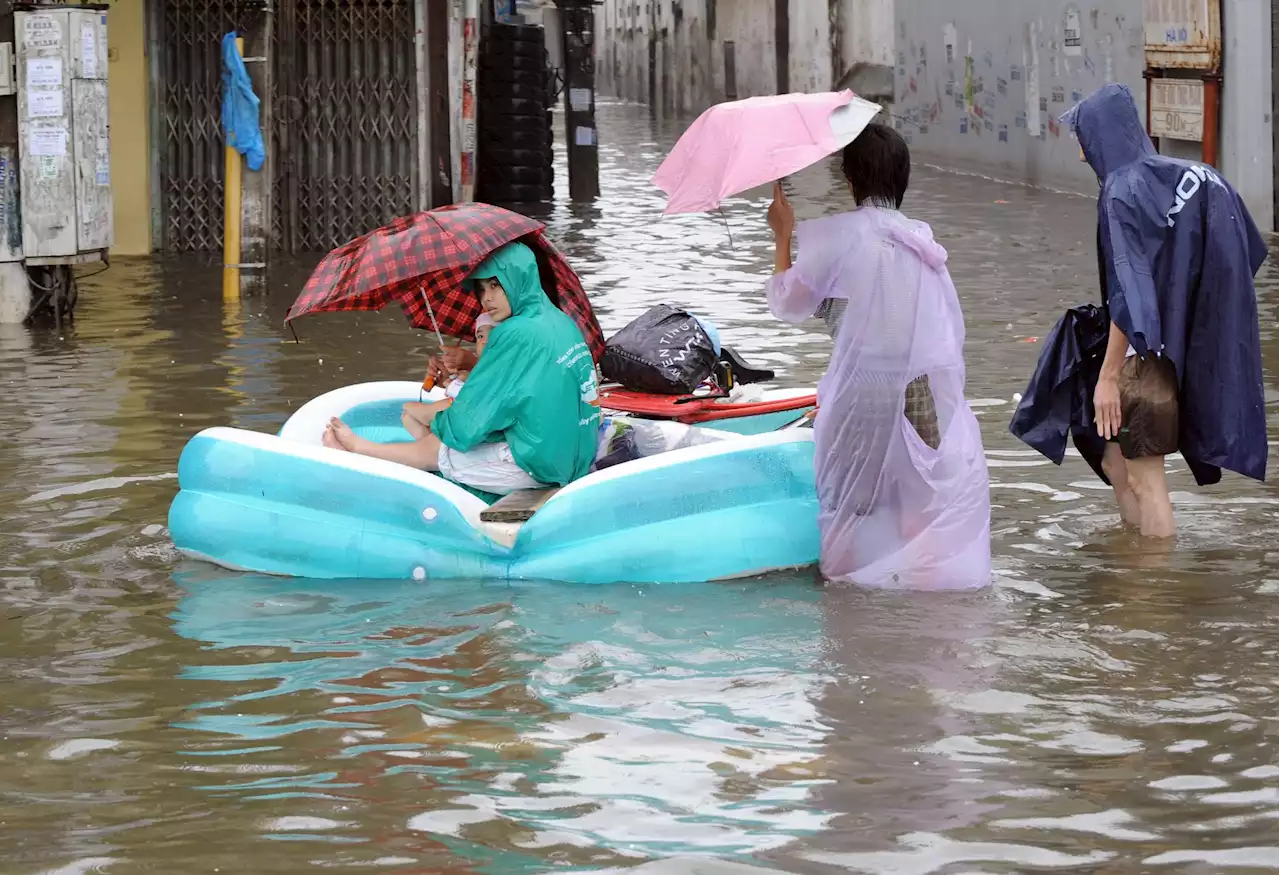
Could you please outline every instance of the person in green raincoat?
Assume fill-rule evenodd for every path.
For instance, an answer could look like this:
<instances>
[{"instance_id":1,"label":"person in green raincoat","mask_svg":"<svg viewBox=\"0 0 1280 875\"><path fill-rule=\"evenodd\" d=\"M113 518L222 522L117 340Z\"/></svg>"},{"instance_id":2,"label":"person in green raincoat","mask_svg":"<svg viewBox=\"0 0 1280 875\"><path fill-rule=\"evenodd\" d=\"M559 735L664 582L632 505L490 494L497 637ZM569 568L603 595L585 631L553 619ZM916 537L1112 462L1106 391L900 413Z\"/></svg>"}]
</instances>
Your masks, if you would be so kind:
<instances>
[{"instance_id":1,"label":"person in green raincoat","mask_svg":"<svg viewBox=\"0 0 1280 875\"><path fill-rule=\"evenodd\" d=\"M491 254L467 279L495 324L484 351L453 403L440 407L428 425L430 432L410 443L378 443L359 437L337 417L330 422L322 439L325 445L436 472L467 487L501 495L524 489L564 485L588 473L595 456L601 415L597 397L597 381L592 354L575 322L553 305L541 287L535 255L524 243L510 243Z\"/></svg>"}]
</instances>

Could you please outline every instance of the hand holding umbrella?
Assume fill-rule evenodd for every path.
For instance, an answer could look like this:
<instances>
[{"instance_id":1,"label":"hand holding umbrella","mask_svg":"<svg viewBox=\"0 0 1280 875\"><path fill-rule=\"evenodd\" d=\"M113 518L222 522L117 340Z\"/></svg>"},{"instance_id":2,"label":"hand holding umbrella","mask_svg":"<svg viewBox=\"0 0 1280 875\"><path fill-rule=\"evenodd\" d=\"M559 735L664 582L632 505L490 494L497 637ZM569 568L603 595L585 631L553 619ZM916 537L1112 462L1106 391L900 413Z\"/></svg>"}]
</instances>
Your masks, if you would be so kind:
<instances>
[{"instance_id":1,"label":"hand holding umbrella","mask_svg":"<svg viewBox=\"0 0 1280 875\"><path fill-rule=\"evenodd\" d=\"M425 286L422 287L423 302L429 317L442 354L440 358L433 356L429 358L427 373L422 385L423 391L430 391L437 383L456 376L462 370L468 367L465 353L461 348L461 339L452 347L446 346ZM469 364L474 366L474 355Z\"/></svg>"},{"instance_id":2,"label":"hand holding umbrella","mask_svg":"<svg viewBox=\"0 0 1280 875\"><path fill-rule=\"evenodd\" d=\"M796 220L794 211L779 181L774 183L773 196L773 201L768 209L767 217L769 225L777 241L789 241L794 233Z\"/></svg>"},{"instance_id":3,"label":"hand holding umbrella","mask_svg":"<svg viewBox=\"0 0 1280 875\"><path fill-rule=\"evenodd\" d=\"M774 198L768 210L767 217L768 223L774 235L776 251L775 256L775 274L784 271L792 267L791 254L791 245L796 223L795 213L787 198L780 182L774 182Z\"/></svg>"}]
</instances>

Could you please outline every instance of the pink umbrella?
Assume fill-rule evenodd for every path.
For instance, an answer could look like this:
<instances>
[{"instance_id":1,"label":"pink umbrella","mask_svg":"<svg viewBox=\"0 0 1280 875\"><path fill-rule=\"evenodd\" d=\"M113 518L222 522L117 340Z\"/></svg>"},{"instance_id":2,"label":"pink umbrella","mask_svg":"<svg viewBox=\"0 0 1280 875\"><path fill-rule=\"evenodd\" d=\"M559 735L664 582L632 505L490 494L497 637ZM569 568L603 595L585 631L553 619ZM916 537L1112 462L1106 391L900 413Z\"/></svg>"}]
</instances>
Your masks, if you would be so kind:
<instances>
[{"instance_id":1,"label":"pink umbrella","mask_svg":"<svg viewBox=\"0 0 1280 875\"><path fill-rule=\"evenodd\" d=\"M726 198L781 178L809 166L850 143L880 111L880 107L847 91L757 97L719 104L708 109L689 127L653 177L654 184L669 196L664 214L713 210Z\"/></svg>"}]
</instances>

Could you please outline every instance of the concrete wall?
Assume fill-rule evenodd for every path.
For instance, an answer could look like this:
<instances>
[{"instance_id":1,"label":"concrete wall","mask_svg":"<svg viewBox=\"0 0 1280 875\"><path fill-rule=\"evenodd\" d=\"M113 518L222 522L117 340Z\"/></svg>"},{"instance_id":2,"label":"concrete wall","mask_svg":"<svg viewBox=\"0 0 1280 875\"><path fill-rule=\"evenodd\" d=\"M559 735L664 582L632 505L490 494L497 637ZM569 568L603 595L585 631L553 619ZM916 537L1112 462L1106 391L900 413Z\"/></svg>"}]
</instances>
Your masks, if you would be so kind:
<instances>
[{"instance_id":1,"label":"concrete wall","mask_svg":"<svg viewBox=\"0 0 1280 875\"><path fill-rule=\"evenodd\" d=\"M793 92L813 92L829 90L833 84L832 45L833 19L837 19L840 0L833 0L829 3L822 0L789 0L790 49L789 54L789 90Z\"/></svg>"},{"instance_id":2,"label":"concrete wall","mask_svg":"<svg viewBox=\"0 0 1280 875\"><path fill-rule=\"evenodd\" d=\"M680 116L694 114L726 98L724 43L733 42L737 97L775 93L777 80L774 35L774 0L607 0L597 8L597 89L603 94L653 105L658 112ZM792 72L806 82L811 72L802 64L798 69L793 61ZM796 7L814 6L814 0L788 0ZM650 52L654 59L652 81L650 75Z\"/></svg>"},{"instance_id":3,"label":"concrete wall","mask_svg":"<svg viewBox=\"0 0 1280 875\"><path fill-rule=\"evenodd\" d=\"M1224 175L1241 193L1256 223L1264 230L1274 229L1276 198L1276 171L1274 165L1275 111L1272 88L1276 73L1272 66L1271 4L1255 0L1223 0L1224 64L1221 153L1219 163ZM1271 70L1270 77L1261 73Z\"/></svg>"},{"instance_id":4,"label":"concrete wall","mask_svg":"<svg viewBox=\"0 0 1280 875\"><path fill-rule=\"evenodd\" d=\"M775 0L716 0L718 23L716 34L716 49L719 66L719 81L723 83L723 44L733 40L736 64L737 96L741 98L772 94L777 92L777 57L775 39ZM723 84L721 91L706 101L707 105L724 99ZM793 5L798 0L789 0Z\"/></svg>"},{"instance_id":5,"label":"concrete wall","mask_svg":"<svg viewBox=\"0 0 1280 875\"><path fill-rule=\"evenodd\" d=\"M839 0L842 31L840 39L844 59L849 66L856 62L872 63L891 67L894 63L894 0Z\"/></svg>"},{"instance_id":6,"label":"concrete wall","mask_svg":"<svg viewBox=\"0 0 1280 875\"><path fill-rule=\"evenodd\" d=\"M895 0L833 0L836 21L834 43L839 53L834 65L834 86L851 88L857 93L877 102L891 102L894 96L895 36Z\"/></svg>"},{"instance_id":7,"label":"concrete wall","mask_svg":"<svg viewBox=\"0 0 1280 875\"><path fill-rule=\"evenodd\" d=\"M1087 192L1097 188L1094 175L1079 159L1078 147L1072 135L1055 120L1073 104L1109 80L1130 84L1144 110L1142 0L1122 0L1090 6L1062 0L1021 0L1017 5L990 0L945 5L927 0L896 0L895 72L896 88L895 124L920 158L984 170L1002 178ZM1083 39L1077 48L1064 45L1064 30L1071 12L1077 13Z\"/></svg>"},{"instance_id":8,"label":"concrete wall","mask_svg":"<svg viewBox=\"0 0 1280 875\"><path fill-rule=\"evenodd\" d=\"M733 43L735 93L738 98L777 93L776 2L787 2L789 19L788 68L789 89L795 92L828 90L855 66L878 66L884 73L879 82L892 74L893 0L606 0L597 10L597 82L601 93L642 103L652 103L659 112L681 115L694 114L727 97L725 44ZM859 91L875 90L864 76L845 83ZM651 37L655 70L651 84L649 69ZM892 97L891 86L883 96Z\"/></svg>"}]
</instances>

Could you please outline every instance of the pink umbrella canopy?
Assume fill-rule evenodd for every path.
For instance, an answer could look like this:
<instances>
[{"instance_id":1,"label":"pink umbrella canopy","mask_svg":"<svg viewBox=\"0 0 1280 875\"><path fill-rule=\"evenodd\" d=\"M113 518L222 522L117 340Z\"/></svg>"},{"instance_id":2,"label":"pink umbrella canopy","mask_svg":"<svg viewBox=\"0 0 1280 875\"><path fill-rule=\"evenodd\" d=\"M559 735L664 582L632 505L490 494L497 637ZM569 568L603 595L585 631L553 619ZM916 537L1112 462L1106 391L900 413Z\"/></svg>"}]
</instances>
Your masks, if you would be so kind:
<instances>
[{"instance_id":1,"label":"pink umbrella canopy","mask_svg":"<svg viewBox=\"0 0 1280 875\"><path fill-rule=\"evenodd\" d=\"M846 91L757 97L719 104L705 111L687 130L653 176L653 183L669 196L664 214L708 211L717 208L723 199L792 174L822 159L851 142L880 111L880 107Z\"/></svg>"}]
</instances>

